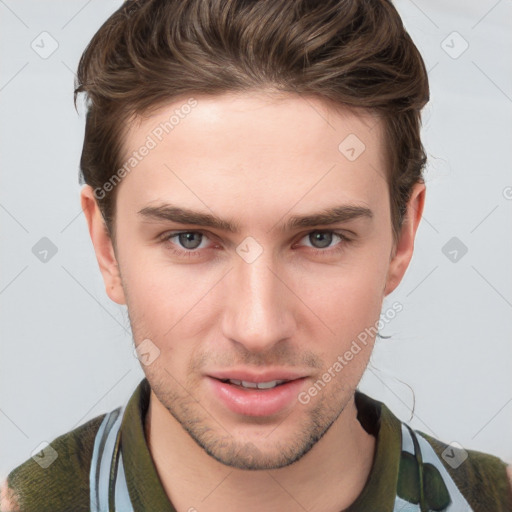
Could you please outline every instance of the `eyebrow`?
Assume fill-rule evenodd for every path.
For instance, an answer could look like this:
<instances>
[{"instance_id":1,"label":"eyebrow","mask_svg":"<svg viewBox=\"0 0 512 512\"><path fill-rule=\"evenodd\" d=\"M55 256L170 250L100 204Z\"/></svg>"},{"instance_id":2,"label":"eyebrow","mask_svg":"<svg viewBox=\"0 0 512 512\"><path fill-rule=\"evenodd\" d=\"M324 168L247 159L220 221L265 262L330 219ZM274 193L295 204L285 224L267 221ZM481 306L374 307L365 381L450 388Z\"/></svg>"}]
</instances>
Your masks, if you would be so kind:
<instances>
[{"instance_id":1,"label":"eyebrow","mask_svg":"<svg viewBox=\"0 0 512 512\"><path fill-rule=\"evenodd\" d=\"M169 221L177 223L195 225L212 228L233 233L240 233L240 227L238 223L223 219L209 213L205 213L189 209L168 204L157 206L149 206L140 210L138 214L149 220L164 221ZM299 228L321 226L350 221L361 218L372 219L374 214L368 207L358 205L349 204L326 208L319 212L303 215L295 215L290 217L280 228L281 232L292 231Z\"/></svg>"}]
</instances>

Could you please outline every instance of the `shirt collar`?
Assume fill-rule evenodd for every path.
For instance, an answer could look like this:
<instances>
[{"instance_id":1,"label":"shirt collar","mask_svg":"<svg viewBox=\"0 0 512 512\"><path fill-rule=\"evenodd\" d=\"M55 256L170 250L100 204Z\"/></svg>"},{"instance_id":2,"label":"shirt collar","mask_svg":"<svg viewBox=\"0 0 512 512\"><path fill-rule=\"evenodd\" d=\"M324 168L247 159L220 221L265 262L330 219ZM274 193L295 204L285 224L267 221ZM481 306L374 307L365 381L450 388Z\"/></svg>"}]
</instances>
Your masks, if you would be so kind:
<instances>
[{"instance_id":1,"label":"shirt collar","mask_svg":"<svg viewBox=\"0 0 512 512\"><path fill-rule=\"evenodd\" d=\"M394 507L398 478L402 439L401 438L401 421L388 409L385 404L372 398L357 390L355 394L355 401L358 412L358 419L365 430L376 437L376 443L373 464L364 488L356 500L345 512L361 512L369 510L392 511Z\"/></svg>"},{"instance_id":2,"label":"shirt collar","mask_svg":"<svg viewBox=\"0 0 512 512\"><path fill-rule=\"evenodd\" d=\"M127 485L134 512L143 512L155 510L162 512L176 512L165 492L152 459L144 434L144 420L149 404L151 387L145 377L133 393L126 407L121 427L121 445Z\"/></svg>"},{"instance_id":3,"label":"shirt collar","mask_svg":"<svg viewBox=\"0 0 512 512\"><path fill-rule=\"evenodd\" d=\"M376 446L372 468L364 488L356 500L345 512L361 512L378 508L383 511L393 510L397 486L401 445L401 423L385 405L357 390L355 394L355 401L358 412L358 419L365 430L376 437ZM144 378L133 393L126 407L121 427L121 443L127 484L134 512L145 512L151 510L157 510L163 512L176 512L165 492L154 465L144 434L144 420L148 409L151 389L148 381Z\"/></svg>"}]
</instances>

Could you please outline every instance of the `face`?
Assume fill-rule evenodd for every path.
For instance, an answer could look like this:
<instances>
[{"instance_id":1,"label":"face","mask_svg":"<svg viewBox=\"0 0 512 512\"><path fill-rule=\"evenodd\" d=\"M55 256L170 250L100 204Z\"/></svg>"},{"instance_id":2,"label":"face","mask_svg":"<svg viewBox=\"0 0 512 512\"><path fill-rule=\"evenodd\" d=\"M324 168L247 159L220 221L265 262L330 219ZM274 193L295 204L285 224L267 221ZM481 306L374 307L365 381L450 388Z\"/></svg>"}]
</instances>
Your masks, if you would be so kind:
<instances>
[{"instance_id":1,"label":"face","mask_svg":"<svg viewBox=\"0 0 512 512\"><path fill-rule=\"evenodd\" d=\"M197 97L192 109L184 109L186 97L133 124L125 140L125 161L136 151L146 153L123 179L117 191L115 260L109 264L99 233L93 237L110 298L127 305L135 342L151 363L141 365L157 399L207 453L224 464L243 469L270 469L284 467L303 457L330 428L352 398L369 359L374 341L370 335L349 361L340 359L362 332L378 323L383 297L397 285L406 267L413 247L393 246L388 187L386 182L382 125L371 115L336 112L316 98L254 94ZM168 134L161 131L176 110L181 111Z\"/></svg>"}]
</instances>

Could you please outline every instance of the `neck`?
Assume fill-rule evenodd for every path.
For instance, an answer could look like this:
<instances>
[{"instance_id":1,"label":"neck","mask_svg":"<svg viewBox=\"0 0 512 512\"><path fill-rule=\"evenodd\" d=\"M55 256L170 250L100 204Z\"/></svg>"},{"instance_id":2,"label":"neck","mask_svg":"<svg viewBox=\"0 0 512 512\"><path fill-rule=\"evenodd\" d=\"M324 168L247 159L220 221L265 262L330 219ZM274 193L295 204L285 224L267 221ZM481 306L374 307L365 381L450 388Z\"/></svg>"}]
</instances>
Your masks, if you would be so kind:
<instances>
[{"instance_id":1,"label":"neck","mask_svg":"<svg viewBox=\"0 0 512 512\"><path fill-rule=\"evenodd\" d=\"M375 450L375 438L365 431L357 419L357 411L353 397L335 422L318 443L303 458L291 465L280 469L251 471L238 469L223 465L204 452L151 392L150 402L145 421L145 433L149 448L164 490L177 511L228 512L243 510L249 512L291 510L317 512L339 512L352 504L362 491L371 469Z\"/></svg>"}]
</instances>

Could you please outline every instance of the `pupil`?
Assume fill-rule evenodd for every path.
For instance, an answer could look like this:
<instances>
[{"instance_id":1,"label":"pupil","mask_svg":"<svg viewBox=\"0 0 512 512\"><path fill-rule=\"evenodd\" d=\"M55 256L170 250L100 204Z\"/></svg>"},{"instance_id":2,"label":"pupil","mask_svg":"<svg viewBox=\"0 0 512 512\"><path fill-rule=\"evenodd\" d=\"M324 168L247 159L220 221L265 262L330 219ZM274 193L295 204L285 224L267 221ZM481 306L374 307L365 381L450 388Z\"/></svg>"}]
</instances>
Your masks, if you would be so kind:
<instances>
[{"instance_id":1,"label":"pupil","mask_svg":"<svg viewBox=\"0 0 512 512\"><path fill-rule=\"evenodd\" d=\"M332 233L326 232L316 232L309 235L310 241L314 247L319 248L323 248L327 247L331 244L332 240Z\"/></svg>"},{"instance_id":2,"label":"pupil","mask_svg":"<svg viewBox=\"0 0 512 512\"><path fill-rule=\"evenodd\" d=\"M184 247L188 249L194 249L198 247L200 245L201 241L202 234L200 233L194 233L188 232L190 233L183 233L179 234L179 238L180 244ZM194 241L194 237L198 237L198 240Z\"/></svg>"}]
</instances>

